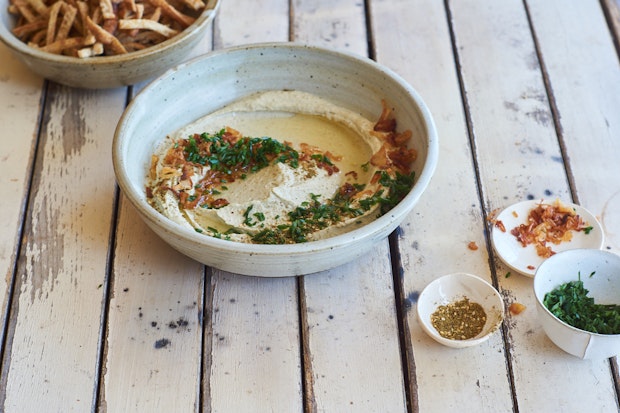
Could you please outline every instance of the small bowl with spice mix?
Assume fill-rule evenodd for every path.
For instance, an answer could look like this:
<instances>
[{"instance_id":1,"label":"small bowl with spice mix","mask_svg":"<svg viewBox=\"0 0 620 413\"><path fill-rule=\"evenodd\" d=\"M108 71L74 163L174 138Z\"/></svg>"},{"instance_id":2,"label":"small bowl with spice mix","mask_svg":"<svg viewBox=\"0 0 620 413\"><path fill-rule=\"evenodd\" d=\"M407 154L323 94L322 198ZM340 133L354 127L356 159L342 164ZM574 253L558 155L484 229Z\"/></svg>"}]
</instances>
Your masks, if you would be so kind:
<instances>
[{"instance_id":1,"label":"small bowl with spice mix","mask_svg":"<svg viewBox=\"0 0 620 413\"><path fill-rule=\"evenodd\" d=\"M8 0L0 5L0 39L20 61L35 73L43 77L68 86L93 89L127 86L156 77L168 69L187 59L193 49L204 39L219 6L219 0L138 0L124 2L105 0L95 2L54 0Z\"/></svg>"},{"instance_id":2,"label":"small bowl with spice mix","mask_svg":"<svg viewBox=\"0 0 620 413\"><path fill-rule=\"evenodd\" d=\"M312 46L290 43L271 43L240 46L206 54L172 69L142 90L128 106L118 124L113 143L113 163L120 188L154 232L179 251L207 265L235 273L267 277L297 276L326 270L362 257L393 231L412 210L429 183L438 160L438 139L430 111L412 86L390 70L365 57Z\"/></svg>"},{"instance_id":3,"label":"small bowl with spice mix","mask_svg":"<svg viewBox=\"0 0 620 413\"><path fill-rule=\"evenodd\" d=\"M437 342L453 348L462 348L477 345L487 340L500 326L504 318L504 305L501 296L493 286L479 277L471 274L463 273L455 273L440 277L427 285L418 298L417 307L418 318L424 331Z\"/></svg>"},{"instance_id":4,"label":"small bowl with spice mix","mask_svg":"<svg viewBox=\"0 0 620 413\"><path fill-rule=\"evenodd\" d=\"M593 249L574 249L555 254L542 263L535 274L533 286L537 302L537 312L539 321L548 337L560 348L570 354L583 359L601 359L620 355L620 256L609 251Z\"/></svg>"}]
</instances>

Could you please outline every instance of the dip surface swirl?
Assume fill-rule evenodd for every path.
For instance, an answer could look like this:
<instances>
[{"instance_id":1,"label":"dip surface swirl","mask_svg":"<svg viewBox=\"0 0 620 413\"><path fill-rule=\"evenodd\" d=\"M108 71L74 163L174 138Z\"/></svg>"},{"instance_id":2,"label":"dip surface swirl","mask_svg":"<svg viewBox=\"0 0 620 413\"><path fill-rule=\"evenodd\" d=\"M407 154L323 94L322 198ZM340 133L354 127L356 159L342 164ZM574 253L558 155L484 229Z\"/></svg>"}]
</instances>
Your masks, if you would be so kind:
<instances>
[{"instance_id":1,"label":"dip surface swirl","mask_svg":"<svg viewBox=\"0 0 620 413\"><path fill-rule=\"evenodd\" d=\"M417 155L415 150L406 147L412 132L396 133L396 122L385 103L378 121L374 123L360 115L311 94L298 91L269 91L252 95L208 115L168 136L152 157L146 189L148 202L165 216L181 225L210 236L245 243L280 244L306 242L345 233L373 220L396 205L410 191L414 178L411 166Z\"/></svg>"}]
</instances>

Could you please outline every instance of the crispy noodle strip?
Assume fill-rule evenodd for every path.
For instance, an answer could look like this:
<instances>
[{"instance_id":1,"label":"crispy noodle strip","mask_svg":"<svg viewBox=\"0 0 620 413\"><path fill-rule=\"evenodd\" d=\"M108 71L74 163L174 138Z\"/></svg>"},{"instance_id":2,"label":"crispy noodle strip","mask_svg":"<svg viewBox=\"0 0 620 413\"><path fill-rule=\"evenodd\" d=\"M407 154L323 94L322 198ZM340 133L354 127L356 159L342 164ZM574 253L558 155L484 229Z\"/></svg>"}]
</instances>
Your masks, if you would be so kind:
<instances>
[{"instance_id":1,"label":"crispy noodle strip","mask_svg":"<svg viewBox=\"0 0 620 413\"><path fill-rule=\"evenodd\" d=\"M116 19L116 16L114 12L114 8L111 0L99 0L99 4L103 18L106 19Z\"/></svg>"},{"instance_id":2,"label":"crispy noodle strip","mask_svg":"<svg viewBox=\"0 0 620 413\"><path fill-rule=\"evenodd\" d=\"M47 27L47 22L43 20L40 20L22 25L13 29L13 34L17 37L21 39L30 35L35 32L37 32Z\"/></svg>"},{"instance_id":3,"label":"crispy noodle strip","mask_svg":"<svg viewBox=\"0 0 620 413\"><path fill-rule=\"evenodd\" d=\"M206 6L204 2L201 0L182 0L182 2L194 10L200 10Z\"/></svg>"},{"instance_id":4,"label":"crispy noodle strip","mask_svg":"<svg viewBox=\"0 0 620 413\"><path fill-rule=\"evenodd\" d=\"M173 6L164 0L147 0L152 4L157 7L161 8L163 12L174 20L186 27L190 26L195 20L195 19L180 12Z\"/></svg>"},{"instance_id":5,"label":"crispy noodle strip","mask_svg":"<svg viewBox=\"0 0 620 413\"><path fill-rule=\"evenodd\" d=\"M77 56L81 58L85 58L95 56L102 55L104 51L104 48L102 43L96 42L90 47L86 47L78 50L77 52Z\"/></svg>"},{"instance_id":6,"label":"crispy noodle strip","mask_svg":"<svg viewBox=\"0 0 620 413\"><path fill-rule=\"evenodd\" d=\"M49 13L49 7L45 5L45 3L41 0L26 0L26 3L28 3L36 13L42 16L47 16Z\"/></svg>"},{"instance_id":7,"label":"crispy noodle strip","mask_svg":"<svg viewBox=\"0 0 620 413\"><path fill-rule=\"evenodd\" d=\"M172 29L162 24L152 20L146 19L123 19L119 21L119 29L144 29L153 31L159 33L164 36L169 38L179 33L177 31Z\"/></svg>"},{"instance_id":8,"label":"crispy noodle strip","mask_svg":"<svg viewBox=\"0 0 620 413\"><path fill-rule=\"evenodd\" d=\"M16 14L20 14L28 23L32 23L40 20L35 11L31 10L31 6L27 2L23 1L15 1L13 5L14 6L11 10L11 13Z\"/></svg>"},{"instance_id":9,"label":"crispy noodle strip","mask_svg":"<svg viewBox=\"0 0 620 413\"><path fill-rule=\"evenodd\" d=\"M106 31L98 25L89 17L87 17L86 22L88 28L93 34L98 41L109 47L116 54L123 54L128 52L125 48L115 36Z\"/></svg>"},{"instance_id":10,"label":"crispy noodle strip","mask_svg":"<svg viewBox=\"0 0 620 413\"><path fill-rule=\"evenodd\" d=\"M75 48L87 46L95 42L94 37L89 38L77 37L72 37L56 41L45 46L40 49L42 50L57 54L66 49L70 49Z\"/></svg>"},{"instance_id":11,"label":"crispy noodle strip","mask_svg":"<svg viewBox=\"0 0 620 413\"><path fill-rule=\"evenodd\" d=\"M63 10L64 14L63 18L57 32L55 40L62 40L67 38L70 30L73 25L77 12L76 8L68 4L64 4Z\"/></svg>"},{"instance_id":12,"label":"crispy noodle strip","mask_svg":"<svg viewBox=\"0 0 620 413\"><path fill-rule=\"evenodd\" d=\"M54 43L56 30L58 15L63 3L62 1L57 1L59 2L54 3L50 10L50 14L47 27L46 37L45 41L47 45Z\"/></svg>"}]
</instances>

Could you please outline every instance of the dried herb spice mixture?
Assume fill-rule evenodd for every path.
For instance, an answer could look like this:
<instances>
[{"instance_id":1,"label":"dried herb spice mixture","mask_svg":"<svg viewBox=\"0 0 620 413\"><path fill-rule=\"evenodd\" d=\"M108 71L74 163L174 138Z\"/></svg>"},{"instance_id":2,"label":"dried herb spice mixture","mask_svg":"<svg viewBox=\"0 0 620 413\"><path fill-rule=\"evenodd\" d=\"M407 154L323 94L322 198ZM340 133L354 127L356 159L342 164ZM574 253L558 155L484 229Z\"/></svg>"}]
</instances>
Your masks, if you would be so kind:
<instances>
[{"instance_id":1,"label":"dried herb spice mixture","mask_svg":"<svg viewBox=\"0 0 620 413\"><path fill-rule=\"evenodd\" d=\"M455 340L466 340L476 337L483 330L487 317L483 308L480 304L470 301L467 297L463 299L439 306L435 312L431 315L431 322L433 326L442 337Z\"/></svg>"}]
</instances>

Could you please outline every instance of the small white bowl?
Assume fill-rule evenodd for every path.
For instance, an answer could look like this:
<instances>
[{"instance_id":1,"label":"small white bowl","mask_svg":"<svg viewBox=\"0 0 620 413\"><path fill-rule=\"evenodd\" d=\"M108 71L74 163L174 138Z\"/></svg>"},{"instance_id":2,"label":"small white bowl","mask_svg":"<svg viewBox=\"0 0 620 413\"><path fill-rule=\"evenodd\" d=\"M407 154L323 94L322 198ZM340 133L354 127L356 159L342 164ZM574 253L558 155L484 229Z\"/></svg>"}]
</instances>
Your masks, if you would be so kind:
<instances>
[{"instance_id":1,"label":"small white bowl","mask_svg":"<svg viewBox=\"0 0 620 413\"><path fill-rule=\"evenodd\" d=\"M608 251L592 249L576 249L559 253L547 259L537 270L534 278L533 287L537 302L537 312L539 321L548 337L560 348L570 354L583 359L601 359L620 355L620 334L608 335L591 333L571 326L555 317L543 304L544 296L549 292L564 283L577 280L580 273L585 288L589 291L588 296L595 298L595 303L610 304L620 304L620 256Z\"/></svg>"},{"instance_id":2,"label":"small white bowl","mask_svg":"<svg viewBox=\"0 0 620 413\"><path fill-rule=\"evenodd\" d=\"M534 277L537 268L546 260L537 254L535 246L531 244L524 247L510 231L521 224L525 223L530 211L541 203L551 204L555 201L535 200L530 200L517 203L506 208L495 217L495 221L501 221L505 228L505 232L493 225L491 237L493 246L501 260L511 269L529 277ZM598 249L602 248L604 241L604 235L602 227L594 215L586 209L576 204L563 202L563 204L572 207L576 212L593 229L587 234L582 231L574 231L571 241L551 245L552 249L556 252L572 249L587 248Z\"/></svg>"},{"instance_id":3,"label":"small white bowl","mask_svg":"<svg viewBox=\"0 0 620 413\"><path fill-rule=\"evenodd\" d=\"M207 265L241 274L270 277L294 276L326 270L363 256L394 230L411 211L430 182L438 157L438 138L430 112L421 98L409 84L390 70L367 58L323 48L287 43L271 43L236 47L207 54L170 70L141 91L126 109L118 124L113 141L113 163L119 186L147 224L163 239L179 251ZM224 106L256 92L286 89L308 92L361 114L369 119L376 119L382 111L381 99L386 99L393 108L400 130L412 130L413 136L408 145L417 150L418 156L414 163L415 183L403 200L386 214L371 222L344 234L320 240L297 244L275 245L248 244L214 238L184 227L160 214L147 202L145 189L151 154L167 135Z\"/></svg>"},{"instance_id":4,"label":"small white bowl","mask_svg":"<svg viewBox=\"0 0 620 413\"><path fill-rule=\"evenodd\" d=\"M455 348L462 348L477 345L487 340L500 326L504 318L504 304L502 298L496 289L489 283L477 276L465 273L455 273L440 277L427 285L418 298L417 307L417 312L419 320L423 329L431 338L444 345ZM464 299L467 298L472 302L478 303L483 307L487 317L486 322L481 332L474 338L463 340L448 339L440 335L431 322L431 316L440 306Z\"/></svg>"},{"instance_id":5,"label":"small white bowl","mask_svg":"<svg viewBox=\"0 0 620 413\"><path fill-rule=\"evenodd\" d=\"M193 24L178 34L163 42L142 50L120 55L80 58L49 53L29 46L12 34L12 30L15 24L15 17L8 12L8 0L0 8L0 40L7 45L11 52L35 73L43 77L68 86L93 89L118 87L130 85L153 78L186 59L192 50L204 37L206 30L210 27L219 6L220 0L209 0L205 9Z\"/></svg>"}]
</instances>

